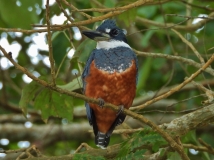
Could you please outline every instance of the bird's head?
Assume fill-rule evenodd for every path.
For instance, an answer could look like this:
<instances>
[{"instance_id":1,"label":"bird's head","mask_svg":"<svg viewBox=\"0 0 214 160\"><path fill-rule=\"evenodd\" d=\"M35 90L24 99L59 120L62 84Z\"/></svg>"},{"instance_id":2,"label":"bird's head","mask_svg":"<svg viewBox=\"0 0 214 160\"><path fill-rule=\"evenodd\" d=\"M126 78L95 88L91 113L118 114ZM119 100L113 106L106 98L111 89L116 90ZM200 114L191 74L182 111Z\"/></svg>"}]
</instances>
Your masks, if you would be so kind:
<instances>
[{"instance_id":1,"label":"bird's head","mask_svg":"<svg viewBox=\"0 0 214 160\"><path fill-rule=\"evenodd\" d=\"M116 24L114 20L108 19L109 20L105 20L95 31L82 31L83 34L89 38L94 40L97 41L97 49L108 49L117 47L122 46L128 47L130 48L128 44L127 43L126 35L126 31L122 29L119 28Z\"/></svg>"}]
</instances>

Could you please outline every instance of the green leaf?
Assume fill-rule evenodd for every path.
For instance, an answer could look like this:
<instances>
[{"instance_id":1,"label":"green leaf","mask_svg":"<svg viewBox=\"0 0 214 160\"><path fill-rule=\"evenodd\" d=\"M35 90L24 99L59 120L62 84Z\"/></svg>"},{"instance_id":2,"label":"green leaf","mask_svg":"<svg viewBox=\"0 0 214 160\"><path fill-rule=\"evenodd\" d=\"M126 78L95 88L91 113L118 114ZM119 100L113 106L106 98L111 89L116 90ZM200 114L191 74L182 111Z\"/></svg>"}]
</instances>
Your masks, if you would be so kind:
<instances>
[{"instance_id":1,"label":"green leaf","mask_svg":"<svg viewBox=\"0 0 214 160\"><path fill-rule=\"evenodd\" d=\"M147 151L143 149L144 150L138 150L134 152L132 152L126 155L126 154L119 158L119 160L128 160L133 159L134 156L134 160L142 160L144 156L144 153Z\"/></svg>"},{"instance_id":2,"label":"green leaf","mask_svg":"<svg viewBox=\"0 0 214 160\"><path fill-rule=\"evenodd\" d=\"M156 71L157 70L164 66L167 62L166 61L168 60L161 58L163 59L153 59L153 64L152 69L153 67Z\"/></svg>"},{"instance_id":3,"label":"green leaf","mask_svg":"<svg viewBox=\"0 0 214 160\"><path fill-rule=\"evenodd\" d=\"M195 131L190 131L182 138L182 142L187 143L195 143L199 145L199 144L196 138L196 134Z\"/></svg>"},{"instance_id":4,"label":"green leaf","mask_svg":"<svg viewBox=\"0 0 214 160\"><path fill-rule=\"evenodd\" d=\"M23 90L22 91L22 95L20 100L19 105L22 109L25 116L26 116L27 112L27 108L30 102L34 100L34 108L41 111L41 115L43 120L45 121L47 120L49 116L53 116L65 118L69 120L72 120L73 110L73 98L64 94L59 93L43 87L38 84L37 82L33 81L32 82L25 86ZM78 86L73 84L78 82L74 81L73 81L69 84L65 85L58 85L59 87L63 89L76 89L74 88ZM58 80L57 81L58 84L62 84L63 83ZM45 80L44 76L39 78Z\"/></svg>"},{"instance_id":5,"label":"green leaf","mask_svg":"<svg viewBox=\"0 0 214 160\"><path fill-rule=\"evenodd\" d=\"M41 87L39 84L34 81L33 81L27 85L23 88L21 98L19 103L19 107L21 108L23 112L25 117L26 117L27 113L27 107L29 103L35 96L38 91Z\"/></svg>"},{"instance_id":6,"label":"green leaf","mask_svg":"<svg viewBox=\"0 0 214 160\"><path fill-rule=\"evenodd\" d=\"M88 39L85 40L78 46L72 59L70 63L72 64L70 65L74 67L72 68L78 68L78 71L79 69L80 73L82 73L84 64L85 64L89 56L95 47L96 46L96 42L92 40Z\"/></svg>"},{"instance_id":7,"label":"green leaf","mask_svg":"<svg viewBox=\"0 0 214 160\"><path fill-rule=\"evenodd\" d=\"M117 154L117 158L122 159L129 159L129 157L133 156L137 158L138 159L142 159L142 157L146 150L140 150L136 152L141 146L146 144L150 144L154 147L152 148L154 152L157 152L161 146L167 144L167 142L163 139L161 135L158 134L150 129L145 128L145 130L143 131L138 132L134 134L128 139L121 144L121 149L118 155ZM128 155L126 156L124 158L124 155Z\"/></svg>"},{"instance_id":8,"label":"green leaf","mask_svg":"<svg viewBox=\"0 0 214 160\"><path fill-rule=\"evenodd\" d=\"M17 5L17 0L0 0L0 21L4 21L7 26L11 28L13 27L15 28L30 29L32 24L39 22L38 16L36 12L37 8L36 10L35 4L37 4L40 8L43 0L27 0L19 1L20 6ZM20 20L23 19L25 20Z\"/></svg>"},{"instance_id":9,"label":"green leaf","mask_svg":"<svg viewBox=\"0 0 214 160\"><path fill-rule=\"evenodd\" d=\"M154 133L145 134L145 132L143 132L141 133L134 138L136 139L132 141L131 146L131 150L135 150L134 149L139 147L145 144L153 144L153 148L152 149L156 151L157 151L160 146L166 144L165 140L158 134L153 132Z\"/></svg>"},{"instance_id":10,"label":"green leaf","mask_svg":"<svg viewBox=\"0 0 214 160\"><path fill-rule=\"evenodd\" d=\"M73 91L77 89L82 88L82 81L80 76L74 79L70 82L64 85L57 85L59 88L64 89L71 91Z\"/></svg>"},{"instance_id":11,"label":"green leaf","mask_svg":"<svg viewBox=\"0 0 214 160\"><path fill-rule=\"evenodd\" d=\"M118 16L119 19L124 22L126 26L128 26L134 22L137 14L137 10L134 8L132 9L130 9L126 11L119 15Z\"/></svg>"},{"instance_id":12,"label":"green leaf","mask_svg":"<svg viewBox=\"0 0 214 160\"><path fill-rule=\"evenodd\" d=\"M81 75L82 71L83 73L85 63L81 62L77 59L79 59L79 57L72 57L71 61L70 62L70 66L72 66L72 69L77 69ZM75 76L76 78L76 75ZM81 83L81 80L80 81Z\"/></svg>"},{"instance_id":13,"label":"green leaf","mask_svg":"<svg viewBox=\"0 0 214 160\"><path fill-rule=\"evenodd\" d=\"M150 18L152 18L155 14L158 8L158 6L142 6L144 7L139 7L137 10L137 14L140 16Z\"/></svg>"},{"instance_id":14,"label":"green leaf","mask_svg":"<svg viewBox=\"0 0 214 160\"><path fill-rule=\"evenodd\" d=\"M169 152L167 155L167 160L182 160L180 156L177 152Z\"/></svg>"},{"instance_id":15,"label":"green leaf","mask_svg":"<svg viewBox=\"0 0 214 160\"><path fill-rule=\"evenodd\" d=\"M141 42L143 48L144 46L144 48L149 46L150 44L149 43L150 41L149 40L152 36L154 34L154 30L149 30L151 31L147 31L144 35L143 37L142 35L142 41Z\"/></svg>"},{"instance_id":16,"label":"green leaf","mask_svg":"<svg viewBox=\"0 0 214 160\"><path fill-rule=\"evenodd\" d=\"M146 151L145 149L141 150L137 150L133 155L134 156L136 160L138 159L141 160L142 159L144 154Z\"/></svg>"},{"instance_id":17,"label":"green leaf","mask_svg":"<svg viewBox=\"0 0 214 160\"><path fill-rule=\"evenodd\" d=\"M87 154L74 154L73 160L104 160L106 159L100 156L94 156Z\"/></svg>"},{"instance_id":18,"label":"green leaf","mask_svg":"<svg viewBox=\"0 0 214 160\"><path fill-rule=\"evenodd\" d=\"M53 56L56 66L59 66L61 63L64 57L67 53L67 49L69 45L70 45L68 40L64 34L65 33L60 32L62 33L59 33L53 34L52 38L53 38L52 44L53 48ZM63 65L62 68L66 66L64 65ZM56 37L57 35L57 39Z\"/></svg>"},{"instance_id":19,"label":"green leaf","mask_svg":"<svg viewBox=\"0 0 214 160\"><path fill-rule=\"evenodd\" d=\"M46 88L44 89L43 89L37 97L36 97L34 105L35 108L41 111L41 113L42 119L46 121L50 115L51 116L60 117L65 118L69 120L72 120L73 110L72 97L52 91Z\"/></svg>"},{"instance_id":20,"label":"green leaf","mask_svg":"<svg viewBox=\"0 0 214 160\"><path fill-rule=\"evenodd\" d=\"M60 31L56 31L52 33L51 41L55 40L57 37L57 35L58 37L61 32L62 31Z\"/></svg>"},{"instance_id":21,"label":"green leaf","mask_svg":"<svg viewBox=\"0 0 214 160\"><path fill-rule=\"evenodd\" d=\"M139 67L141 68L138 69L142 72L139 72L138 79L137 89L137 93L139 93L144 87L146 83L146 81L150 75L150 73L153 63L152 58L146 58L146 59L143 65Z\"/></svg>"},{"instance_id":22,"label":"green leaf","mask_svg":"<svg viewBox=\"0 0 214 160\"><path fill-rule=\"evenodd\" d=\"M117 1L113 0L105 0L104 2L104 6L108 7L106 8L111 8L115 7L115 2Z\"/></svg>"},{"instance_id":23,"label":"green leaf","mask_svg":"<svg viewBox=\"0 0 214 160\"><path fill-rule=\"evenodd\" d=\"M74 55L73 58L77 58L76 57L78 58L78 62L85 63L86 63L87 60L92 51L95 47L96 46L96 42L90 39L87 39L85 40L77 47Z\"/></svg>"},{"instance_id":24,"label":"green leaf","mask_svg":"<svg viewBox=\"0 0 214 160\"><path fill-rule=\"evenodd\" d=\"M196 137L196 132L195 131L191 131L189 132L182 138L182 142L185 143L190 143L195 144L200 146L201 145L198 141ZM202 152L202 156L204 160L210 160L209 155L208 153L204 152ZM211 136L210 141L211 142L212 142L212 138ZM209 141L209 140L207 141L208 143ZM206 137L208 137L207 135Z\"/></svg>"},{"instance_id":25,"label":"green leaf","mask_svg":"<svg viewBox=\"0 0 214 160\"><path fill-rule=\"evenodd\" d=\"M166 150L165 148L160 148L160 156L159 154L160 157L164 156L164 154Z\"/></svg>"},{"instance_id":26,"label":"green leaf","mask_svg":"<svg viewBox=\"0 0 214 160\"><path fill-rule=\"evenodd\" d=\"M156 152L160 149L161 146L168 144L167 143L165 140L166 139L163 139L162 137L158 139L153 143L152 149L155 153Z\"/></svg>"}]
</instances>

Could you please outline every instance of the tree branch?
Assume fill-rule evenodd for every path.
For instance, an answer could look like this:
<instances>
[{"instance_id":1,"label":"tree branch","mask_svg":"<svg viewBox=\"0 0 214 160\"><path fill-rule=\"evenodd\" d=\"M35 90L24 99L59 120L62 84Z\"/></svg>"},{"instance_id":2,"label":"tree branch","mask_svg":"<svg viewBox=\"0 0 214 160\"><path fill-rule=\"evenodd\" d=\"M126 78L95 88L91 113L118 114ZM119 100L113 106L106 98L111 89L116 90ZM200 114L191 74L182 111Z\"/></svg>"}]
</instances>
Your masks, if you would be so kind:
<instances>
[{"instance_id":1,"label":"tree branch","mask_svg":"<svg viewBox=\"0 0 214 160\"><path fill-rule=\"evenodd\" d=\"M99 104L99 100L87 97L83 95L73 92L67 91L69 90L64 90L62 89L49 84L43 80L39 79L32 74L26 69L21 66L15 62L5 50L0 45L0 49L5 56L6 57L7 57L16 68L20 70L24 73L29 77L41 85L59 93L64 94L78 98L80 98L88 102L96 104ZM123 111L125 114L130 116L146 124L151 127L154 131L158 132L170 145L174 150L178 152L183 159L187 160L189 159L185 153L184 152L181 146L176 143L168 134L161 129L155 124L144 117L145 116L139 115L129 110L125 109ZM119 111L119 107L111 104L109 103L105 103L103 107L107 107L117 111ZM209 64L211 60L204 64L207 65ZM198 71L202 71L203 68ZM213 58L214 56L214 55L212 56Z\"/></svg>"},{"instance_id":2,"label":"tree branch","mask_svg":"<svg viewBox=\"0 0 214 160\"><path fill-rule=\"evenodd\" d=\"M167 92L155 98L152 98L154 99L148 101L142 105L140 105L135 107L129 108L132 110L137 110L142 109L151 104L155 102L160 100L161 99L165 98L180 90L183 87L190 82L209 66L213 61L214 59L214 53L211 58L198 70L194 73L188 78L182 82L182 83L171 89Z\"/></svg>"},{"instance_id":3,"label":"tree branch","mask_svg":"<svg viewBox=\"0 0 214 160\"><path fill-rule=\"evenodd\" d=\"M133 106L136 106L146 102L147 101L151 99L155 96L158 96L166 92L167 92L173 88L177 86L175 85L172 86L166 87L163 89L157 92L159 93L156 94L157 91L153 91L155 92L152 94L147 95L135 98L133 104ZM186 91L195 89L199 89L197 88L196 87L196 86L190 83L187 84L187 85L183 87L180 91ZM213 79L211 79L209 80L200 81L197 83L199 83L204 86L210 85L208 86L214 86L214 82ZM157 102L153 104L154 106ZM166 105L164 106L168 106L170 105ZM158 102L160 102L159 100Z\"/></svg>"},{"instance_id":4,"label":"tree branch","mask_svg":"<svg viewBox=\"0 0 214 160\"><path fill-rule=\"evenodd\" d=\"M35 124L31 127L30 128L26 128L23 124L14 124L10 123L0 124L0 137L4 137L10 139L10 141L18 141L22 139L25 140L33 141L33 143L37 144L38 147L42 146L43 147L51 143L61 140L68 140L72 141L73 140L81 142L87 141L92 135L88 130L92 128L91 127L87 122L81 123L75 123L73 122L72 124L60 125L56 124L36 125ZM16 136L13 135L16 134Z\"/></svg>"},{"instance_id":5,"label":"tree branch","mask_svg":"<svg viewBox=\"0 0 214 160\"><path fill-rule=\"evenodd\" d=\"M214 104L211 104L210 106L204 107L193 112L180 117L175 119L169 123L160 125L161 128L174 137L175 137L179 136L180 138L183 134L184 135L191 130L195 129L198 127L205 125L207 125L214 116Z\"/></svg>"},{"instance_id":6,"label":"tree branch","mask_svg":"<svg viewBox=\"0 0 214 160\"><path fill-rule=\"evenodd\" d=\"M165 58L171 60L176 60L189 65L193 66L197 68L201 68L202 65L199 63L198 63L191 59L180 57L182 56L177 56L165 54L159 53L144 52L138 51L134 49L133 49L138 56L143 56L157 58L157 57L160 58ZM214 70L211 68L209 67L204 70L204 71L214 76Z\"/></svg>"},{"instance_id":7,"label":"tree branch","mask_svg":"<svg viewBox=\"0 0 214 160\"><path fill-rule=\"evenodd\" d=\"M170 29L179 36L183 42L187 44L192 50L198 58L200 60L201 64L204 64L205 62L203 58L192 44L191 42L187 41L188 40L184 38L180 33L173 29Z\"/></svg>"},{"instance_id":8,"label":"tree branch","mask_svg":"<svg viewBox=\"0 0 214 160\"><path fill-rule=\"evenodd\" d=\"M49 7L49 0L47 0L46 7L46 16L47 26L48 38L49 54L49 58L51 69L52 80L52 84L55 86L56 85L55 78L55 72L54 61L52 47L51 37L50 24L50 20L49 16L50 12Z\"/></svg>"},{"instance_id":9,"label":"tree branch","mask_svg":"<svg viewBox=\"0 0 214 160\"><path fill-rule=\"evenodd\" d=\"M163 129L164 129L164 131L170 134L173 138L178 137L180 137L184 135L188 132L197 128L208 124L210 119L214 118L214 104L199 109L198 110L175 119L169 123L166 123L158 126ZM121 148L120 144L116 144L116 145L109 146L106 150L100 149L95 149L93 148L87 151L81 152L81 154L87 154L97 156L103 156L106 158L112 158L116 156ZM191 144L184 144L183 146L186 148L193 148L197 150L205 151L213 154L214 152L206 147L195 146ZM64 155L62 156L58 156L48 157L49 160L63 159L65 160L74 158L73 157L73 155ZM44 160L46 159L44 158L29 158L25 160ZM70 130L65 128L67 128L65 125L64 130ZM38 131L41 133L41 127Z\"/></svg>"},{"instance_id":10,"label":"tree branch","mask_svg":"<svg viewBox=\"0 0 214 160\"><path fill-rule=\"evenodd\" d=\"M203 26L208 22L212 20L214 17L214 12L212 12L212 14L211 12L207 18L202 20L197 23L186 26L187 25L176 25L173 23L160 23L147 19L137 16L136 19L136 23L141 23L147 25L151 25L163 28L167 28L165 27L171 28L171 27L177 30L191 31L191 32L195 31Z\"/></svg>"},{"instance_id":11,"label":"tree branch","mask_svg":"<svg viewBox=\"0 0 214 160\"><path fill-rule=\"evenodd\" d=\"M99 21L107 19L120 14L124 12L122 11L121 11L115 10L117 11L110 12L101 16L98 16L91 19L81 21L77 22L74 22L70 24L60 25L52 25L49 27L53 28L57 27L63 29L69 28L73 26L77 26L76 27L89 24ZM131 5L124 6L127 10L132 8L140 6L153 1L154 0L139 0L141 1L136 1L138 2L133 4L135 5L129 4ZM32 25L35 27L46 27L46 25Z\"/></svg>"},{"instance_id":12,"label":"tree branch","mask_svg":"<svg viewBox=\"0 0 214 160\"><path fill-rule=\"evenodd\" d=\"M71 4L69 3L65 0L60 0L63 1L64 4L68 6L75 11L79 11L78 8L77 8ZM80 11L79 13L84 16L88 18L89 19L95 18L91 16L90 15ZM61 1L57 0L58 4L60 4L60 2Z\"/></svg>"}]
</instances>

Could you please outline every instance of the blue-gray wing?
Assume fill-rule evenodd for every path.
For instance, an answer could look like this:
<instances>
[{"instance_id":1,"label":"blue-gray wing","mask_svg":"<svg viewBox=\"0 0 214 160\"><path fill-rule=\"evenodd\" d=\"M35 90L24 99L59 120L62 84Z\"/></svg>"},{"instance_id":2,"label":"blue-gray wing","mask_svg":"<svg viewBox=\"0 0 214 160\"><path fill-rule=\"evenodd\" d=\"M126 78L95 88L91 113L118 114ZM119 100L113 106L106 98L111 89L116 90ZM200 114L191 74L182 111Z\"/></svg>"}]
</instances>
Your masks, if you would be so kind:
<instances>
[{"instance_id":1,"label":"blue-gray wing","mask_svg":"<svg viewBox=\"0 0 214 160\"><path fill-rule=\"evenodd\" d=\"M94 117L93 118L94 114L93 116L93 110L92 110L87 102L85 102L86 112L88 120L90 125L93 125L93 121Z\"/></svg>"},{"instance_id":2,"label":"blue-gray wing","mask_svg":"<svg viewBox=\"0 0 214 160\"><path fill-rule=\"evenodd\" d=\"M86 86L84 79L87 75L88 76L90 71L88 70L90 70L90 66L93 60L94 60L95 50L93 50L87 61L84 69L81 78L82 76L83 86L83 90L85 90L85 84Z\"/></svg>"},{"instance_id":3,"label":"blue-gray wing","mask_svg":"<svg viewBox=\"0 0 214 160\"><path fill-rule=\"evenodd\" d=\"M87 85L84 79L89 75L90 70L90 66L93 60L94 60L94 56L95 52L93 50L87 61L83 72L82 75L83 88L83 92L85 92L86 85ZM93 125L93 122L95 119L93 112L93 110L92 110L87 102L85 102L86 112L88 120L90 125Z\"/></svg>"}]
</instances>

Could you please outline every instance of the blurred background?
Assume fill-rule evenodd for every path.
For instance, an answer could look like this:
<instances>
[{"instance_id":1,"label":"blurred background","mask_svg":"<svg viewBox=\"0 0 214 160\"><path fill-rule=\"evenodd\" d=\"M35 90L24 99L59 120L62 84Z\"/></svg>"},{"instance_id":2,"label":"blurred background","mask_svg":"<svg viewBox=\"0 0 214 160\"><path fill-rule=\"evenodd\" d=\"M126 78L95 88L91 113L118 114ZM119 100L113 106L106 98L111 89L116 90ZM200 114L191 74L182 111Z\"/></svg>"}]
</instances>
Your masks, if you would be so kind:
<instances>
[{"instance_id":1,"label":"blurred background","mask_svg":"<svg viewBox=\"0 0 214 160\"><path fill-rule=\"evenodd\" d=\"M40 107L35 107L35 97L32 97L27 106L28 111L25 119L19 106L23 89L33 81L30 78L14 67L0 51L0 150L17 149L30 146L35 144L44 155L60 155L73 153L83 141L94 147L92 129L88 123L85 112L84 101L80 99L70 97L69 110L66 116L52 116L47 120L43 114L42 103L39 103ZM208 0L202 1L187 0L189 1L158 1L151 5L147 5L129 10L117 16L113 17L119 26L127 30L127 38L130 46L138 51L150 53L157 53L182 57L196 62L201 63L194 53L170 28L176 29L185 39L191 43L202 57L207 61L213 53L214 34L213 29L214 23L213 18L205 18L214 13L214 2ZM14 60L19 64L27 69L35 76L50 81L51 77L50 66L48 51L47 32L37 32L34 30L43 29L43 26L36 27L32 25L42 25L46 24L46 10L45 8L46 0L33 0L29 1L23 0L0 0L0 44L7 52L11 52ZM57 83L60 87L81 93L81 83L78 79L89 54L96 47L96 43L81 36L81 31L84 27L72 27L67 29L56 30L52 32L52 37L53 55L55 62L55 68L57 72ZM193 65L184 61L154 56L138 55L139 65L139 77L136 95L133 106L140 105L162 93L183 82L185 77L188 77L198 69ZM149 119L158 124L166 123L195 109L202 107L202 102L207 100L205 93L199 89L196 85L189 84L182 89L168 98L157 102L136 113L145 115ZM132 3L134 0L92 0L88 1L82 0L66 0L78 9L97 8L107 8L118 7ZM182 139L184 143L198 144L197 138L201 138L214 148L214 126L210 124L192 131ZM50 0L50 16L51 24L67 24L71 23L64 14L55 0ZM212 91L214 84L213 75L204 71L194 80ZM60 1L64 9L71 19L78 22L87 18L64 3L64 1ZM127 116L126 122L118 128L134 128L145 127L143 124ZM214 157L208 153L195 151L190 149L188 152L193 159L212 159ZM118 134L114 134L111 139L110 145L122 142L125 137ZM0 159L10 159L18 155L0 153ZM102 22L98 22L85 26L89 29L95 29ZM93 12L85 12L92 17L100 16L106 13Z\"/></svg>"}]
</instances>

